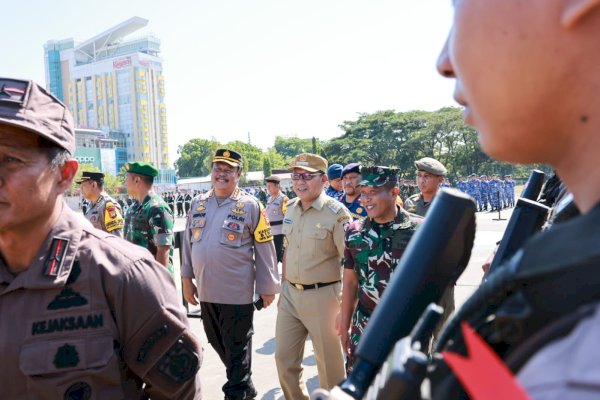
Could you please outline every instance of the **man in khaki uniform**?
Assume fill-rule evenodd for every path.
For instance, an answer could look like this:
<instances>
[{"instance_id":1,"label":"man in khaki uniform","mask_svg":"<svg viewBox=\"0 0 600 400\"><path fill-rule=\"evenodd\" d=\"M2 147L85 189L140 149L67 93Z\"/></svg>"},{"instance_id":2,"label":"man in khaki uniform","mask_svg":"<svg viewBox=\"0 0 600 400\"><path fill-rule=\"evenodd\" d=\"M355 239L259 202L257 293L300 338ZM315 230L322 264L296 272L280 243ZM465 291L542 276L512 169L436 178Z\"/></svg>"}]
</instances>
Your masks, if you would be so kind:
<instances>
[{"instance_id":1,"label":"man in khaki uniform","mask_svg":"<svg viewBox=\"0 0 600 400\"><path fill-rule=\"evenodd\" d=\"M306 337L310 335L314 349L321 387L329 389L340 382L345 376L344 358L341 344L335 328L335 318L340 311L342 270L341 262L344 252L344 226L351 221L350 212L338 201L326 195L324 189L326 181L327 161L318 155L305 153L297 156L291 164L293 187L298 197L290 202L284 218L283 231L288 242L283 261L282 287L276 324L276 349L275 356L280 383L286 399L309 399L306 386L302 379L302 362Z\"/></svg>"},{"instance_id":2,"label":"man in khaki uniform","mask_svg":"<svg viewBox=\"0 0 600 400\"><path fill-rule=\"evenodd\" d=\"M443 164L434 158L426 157L415 161L416 170L416 181L420 192L411 196L405 200L404 205L405 210L424 217L428 210L432 201L444 180L447 170Z\"/></svg>"},{"instance_id":3,"label":"man in khaki uniform","mask_svg":"<svg viewBox=\"0 0 600 400\"><path fill-rule=\"evenodd\" d=\"M251 366L253 323L253 297L255 290L267 308L279 290L279 279L277 274L275 250L268 219L262 205L253 197L240 190L238 184L242 171L242 155L232 150L218 149L213 157L211 179L213 186L212 190L194 198L187 220L182 247L182 280L185 299L192 304L200 302L203 325L209 341L226 367L227 381L222 389L227 400L248 400L257 396L251 377Z\"/></svg>"},{"instance_id":4,"label":"man in khaki uniform","mask_svg":"<svg viewBox=\"0 0 600 400\"><path fill-rule=\"evenodd\" d=\"M74 125L71 115L63 104L35 82L0 78L0 310L0 351L3 363L0 379L2 398L11 399L175 399L201 399L198 370L202 359L202 348L190 329L174 285L165 269L159 267L148 252L113 235L93 228L84 222L63 202L63 193L70 188L79 165L72 157L75 151Z\"/></svg>"},{"instance_id":5,"label":"man in khaki uniform","mask_svg":"<svg viewBox=\"0 0 600 400\"><path fill-rule=\"evenodd\" d=\"M84 171L80 180L75 182L80 185L81 191L85 199L91 203L85 212L85 216L92 224L95 228L100 229L123 238L123 233L124 221L122 209L118 202L103 191L104 179L104 173L98 172L90 172Z\"/></svg>"}]
</instances>

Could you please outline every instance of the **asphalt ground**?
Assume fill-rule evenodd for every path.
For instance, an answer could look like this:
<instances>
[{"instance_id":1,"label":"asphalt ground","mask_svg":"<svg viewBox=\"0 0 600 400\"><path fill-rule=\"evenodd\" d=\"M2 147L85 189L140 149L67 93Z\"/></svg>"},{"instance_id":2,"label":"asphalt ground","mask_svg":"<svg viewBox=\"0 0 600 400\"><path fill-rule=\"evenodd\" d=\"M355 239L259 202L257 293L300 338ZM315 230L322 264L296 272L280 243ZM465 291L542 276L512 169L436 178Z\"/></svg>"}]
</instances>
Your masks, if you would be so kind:
<instances>
[{"instance_id":1,"label":"asphalt ground","mask_svg":"<svg viewBox=\"0 0 600 400\"><path fill-rule=\"evenodd\" d=\"M254 313L254 326L252 368L252 378L258 393L257 399L266 400L284 399L279 383L274 359L275 345L275 324L277 312L275 300L272 306ZM481 266L492 252L496 244L502 237L513 209L509 209L498 212L483 212L477 213L475 242L469 264L458 281L454 291L457 309L479 285L483 274ZM204 399L209 400L223 399L222 387L226 380L225 369L219 358L208 342L200 319L191 318L190 323L194 332L201 338L204 346L204 360L200 371L203 388ZM304 378L310 392L319 387L317 369L310 337L306 343L303 363L304 371ZM184 218L176 218L175 230L180 230L184 228L185 222ZM179 255L176 251L174 263L176 270L176 276L179 276ZM180 281L176 279L179 292L180 290ZM500 216L503 220L497 220Z\"/></svg>"}]
</instances>

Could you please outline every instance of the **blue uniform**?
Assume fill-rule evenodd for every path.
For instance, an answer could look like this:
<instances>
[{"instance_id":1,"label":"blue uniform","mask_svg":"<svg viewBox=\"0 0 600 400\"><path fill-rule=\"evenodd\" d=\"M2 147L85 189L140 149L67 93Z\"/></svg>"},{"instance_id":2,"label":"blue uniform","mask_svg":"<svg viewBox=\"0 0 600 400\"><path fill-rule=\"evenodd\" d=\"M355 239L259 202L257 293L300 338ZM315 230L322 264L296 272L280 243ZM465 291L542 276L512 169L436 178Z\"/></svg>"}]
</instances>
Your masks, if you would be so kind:
<instances>
[{"instance_id":1,"label":"blue uniform","mask_svg":"<svg viewBox=\"0 0 600 400\"><path fill-rule=\"evenodd\" d=\"M341 196L342 196L344 192L343 191L339 191L335 189L331 186L330 186L325 190L325 194L332 198L336 200L339 200Z\"/></svg>"},{"instance_id":2,"label":"blue uniform","mask_svg":"<svg viewBox=\"0 0 600 400\"><path fill-rule=\"evenodd\" d=\"M496 178L492 178L489 182L490 200L492 206L492 210L499 210L501 207L501 197L500 193L501 189L500 184L500 180Z\"/></svg>"},{"instance_id":3,"label":"blue uniform","mask_svg":"<svg viewBox=\"0 0 600 400\"><path fill-rule=\"evenodd\" d=\"M480 193L483 209L488 210L489 204L489 182L483 176L480 182Z\"/></svg>"},{"instance_id":4,"label":"blue uniform","mask_svg":"<svg viewBox=\"0 0 600 400\"><path fill-rule=\"evenodd\" d=\"M360 195L351 202L346 202L346 194L343 194L338 200L347 207L351 214L354 219L360 219L367 216L367 212L365 208L360 204Z\"/></svg>"},{"instance_id":5,"label":"blue uniform","mask_svg":"<svg viewBox=\"0 0 600 400\"><path fill-rule=\"evenodd\" d=\"M477 179L469 179L467 182L467 194L469 194L475 201L476 202L478 211L482 211L482 206L480 188L480 181Z\"/></svg>"}]
</instances>

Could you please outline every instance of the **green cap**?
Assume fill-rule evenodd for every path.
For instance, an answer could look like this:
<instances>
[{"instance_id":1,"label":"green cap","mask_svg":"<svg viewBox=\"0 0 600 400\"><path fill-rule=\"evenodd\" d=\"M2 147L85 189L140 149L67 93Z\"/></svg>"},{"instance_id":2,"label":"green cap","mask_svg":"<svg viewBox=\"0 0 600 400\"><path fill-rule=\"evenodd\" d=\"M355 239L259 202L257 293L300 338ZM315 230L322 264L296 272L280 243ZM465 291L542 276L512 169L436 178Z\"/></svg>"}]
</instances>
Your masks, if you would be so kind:
<instances>
[{"instance_id":1,"label":"green cap","mask_svg":"<svg viewBox=\"0 0 600 400\"><path fill-rule=\"evenodd\" d=\"M131 162L125 164L125 168L127 172L142 175L153 177L157 176L159 171L152 164L145 162Z\"/></svg>"},{"instance_id":2,"label":"green cap","mask_svg":"<svg viewBox=\"0 0 600 400\"><path fill-rule=\"evenodd\" d=\"M359 183L360 186L368 186L379 187L384 185L390 182L397 184L397 175L398 169L381 166L366 166L361 168L360 172L362 179Z\"/></svg>"}]
</instances>

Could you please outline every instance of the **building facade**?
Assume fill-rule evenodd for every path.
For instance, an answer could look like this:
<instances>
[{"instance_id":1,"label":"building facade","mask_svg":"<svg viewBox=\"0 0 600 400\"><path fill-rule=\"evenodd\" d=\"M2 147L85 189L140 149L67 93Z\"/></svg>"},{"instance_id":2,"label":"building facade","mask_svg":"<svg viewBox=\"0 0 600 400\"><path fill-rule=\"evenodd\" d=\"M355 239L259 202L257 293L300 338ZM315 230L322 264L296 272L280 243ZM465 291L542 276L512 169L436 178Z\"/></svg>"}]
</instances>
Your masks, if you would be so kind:
<instances>
[{"instance_id":1,"label":"building facade","mask_svg":"<svg viewBox=\"0 0 600 400\"><path fill-rule=\"evenodd\" d=\"M160 50L160 41L150 34L135 37L131 34L146 26L148 21L138 17L134 17L94 37L78 44L72 39L48 42L44 45L47 88L66 104L72 113L78 128L123 132L126 151L126 161L142 161L151 162L160 169L169 169L167 124L166 120L165 87Z\"/></svg>"}]
</instances>

